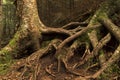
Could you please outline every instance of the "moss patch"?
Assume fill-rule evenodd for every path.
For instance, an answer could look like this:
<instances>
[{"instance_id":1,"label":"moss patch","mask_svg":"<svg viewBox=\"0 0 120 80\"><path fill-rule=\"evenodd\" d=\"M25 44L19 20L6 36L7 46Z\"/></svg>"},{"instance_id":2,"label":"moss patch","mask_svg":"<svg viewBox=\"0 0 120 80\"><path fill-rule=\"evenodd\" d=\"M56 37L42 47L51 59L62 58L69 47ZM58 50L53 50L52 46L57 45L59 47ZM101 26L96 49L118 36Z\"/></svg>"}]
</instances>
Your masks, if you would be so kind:
<instances>
[{"instance_id":1,"label":"moss patch","mask_svg":"<svg viewBox=\"0 0 120 80\"><path fill-rule=\"evenodd\" d=\"M114 64L112 65L105 70L107 71L105 71L100 75L98 79L101 80L105 79L103 80L109 80L109 79L114 77L118 75L120 75L120 67L116 64Z\"/></svg>"},{"instance_id":2,"label":"moss patch","mask_svg":"<svg viewBox=\"0 0 120 80\"><path fill-rule=\"evenodd\" d=\"M13 62L13 60L9 52L9 51L2 49L4 50L0 51L0 75L4 75L6 72L7 74L7 72L9 68Z\"/></svg>"}]
</instances>

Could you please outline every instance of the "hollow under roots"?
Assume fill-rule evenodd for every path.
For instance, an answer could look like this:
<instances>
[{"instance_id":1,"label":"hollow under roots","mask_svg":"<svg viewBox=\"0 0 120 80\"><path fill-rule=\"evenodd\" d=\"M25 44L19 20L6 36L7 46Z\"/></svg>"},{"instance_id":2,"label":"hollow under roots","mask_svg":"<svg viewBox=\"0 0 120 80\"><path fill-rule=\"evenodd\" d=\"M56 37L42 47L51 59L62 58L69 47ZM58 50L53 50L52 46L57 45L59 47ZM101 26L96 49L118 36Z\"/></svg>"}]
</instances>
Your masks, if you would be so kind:
<instances>
[{"instance_id":1,"label":"hollow under roots","mask_svg":"<svg viewBox=\"0 0 120 80\"><path fill-rule=\"evenodd\" d=\"M72 22L60 28L36 27L36 29L31 28L31 29L24 28L17 32L15 36L10 42L8 45L1 49L0 53L1 61L3 56L6 60L6 55L7 55L13 52L12 57L18 56L19 55L13 53L20 53L22 54L18 54L24 56L21 50L24 50L24 54L28 52L25 52L26 48L29 53L29 51L30 46L33 46L32 51L35 52L30 54L24 59L18 60L12 68L10 73L6 75L7 77L12 79L23 80L23 79L28 80L37 80L40 75L42 71L43 68L45 72L42 74L48 74L54 79L56 76L56 74L62 72L63 66L66 71L66 72L74 75L73 79L71 80L87 80L92 78L95 79L99 77L108 68L113 64L119 60L120 56L120 43L119 45L120 37L120 28L116 25L108 18L108 14L99 10L98 10L88 23L87 26L83 26L83 22ZM113 42L117 47L115 45L114 51L111 51L112 54L109 56L110 51L108 51L106 46L110 46L114 47L114 45L110 44L113 37L115 37L116 42ZM47 60L48 64L45 64L43 61L47 59L44 57L46 57L50 60ZM57 67L57 70L53 70L54 67ZM90 70L94 68L95 70L93 71ZM81 74L80 70L81 71L83 72ZM75 75L76 76L78 77L76 79ZM40 45L37 44L41 43L40 44ZM52 57L47 57L50 56ZM52 79L47 79L50 80Z\"/></svg>"}]
</instances>

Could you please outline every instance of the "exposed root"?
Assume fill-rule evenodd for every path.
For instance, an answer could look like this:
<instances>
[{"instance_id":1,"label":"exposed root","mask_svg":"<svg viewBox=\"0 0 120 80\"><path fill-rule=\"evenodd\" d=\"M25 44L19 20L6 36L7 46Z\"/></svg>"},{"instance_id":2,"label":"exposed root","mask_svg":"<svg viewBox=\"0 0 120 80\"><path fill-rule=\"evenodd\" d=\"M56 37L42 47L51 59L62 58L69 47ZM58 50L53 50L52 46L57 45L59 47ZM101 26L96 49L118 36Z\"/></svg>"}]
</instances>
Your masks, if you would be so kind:
<instances>
[{"instance_id":1,"label":"exposed root","mask_svg":"<svg viewBox=\"0 0 120 80\"><path fill-rule=\"evenodd\" d=\"M96 30L94 30L90 33L88 33L89 38L93 47L94 49L98 43L97 33Z\"/></svg>"},{"instance_id":2,"label":"exposed root","mask_svg":"<svg viewBox=\"0 0 120 80\"><path fill-rule=\"evenodd\" d=\"M32 50L37 52L32 53L30 56L25 59L24 58L24 63L20 63L19 66L18 72L20 72L17 76L20 80L24 79L29 80L29 79L34 80L36 80L42 65L40 64L40 60L47 55L53 53L55 53L55 57L57 58L58 62L58 72L59 72L62 66L61 67L61 63L64 63L66 70L71 73L78 76L82 76L77 79L74 80L88 80L92 78L96 79L103 72L110 66L120 58L120 44L119 45L112 56L106 62L102 63L102 65L101 69L94 74L89 76L83 75L75 70L75 69L84 64L92 58L92 60L95 56L97 58L103 48L103 46L107 44L110 40L111 38L111 34L120 42L120 31L119 27L112 23L112 22L107 16L111 10L112 9L107 10L109 5L105 5L105 9L100 8L90 20L90 21L87 27L82 27L80 26L87 23L83 22L72 22L66 25L61 28L53 28L47 27L39 20L37 11L36 6L36 0L30 0L32 1L26 0L24 0L23 12L22 16L22 25L20 29L15 35L14 37L7 46L2 49L1 48L0 55L1 60L0 62L2 62L2 57L4 61L4 56L6 56L6 53L10 55L13 54L18 55L18 53L22 52L21 50L25 51L29 46L31 46L35 49ZM44 35L45 34L52 34L54 33L67 35L68 37L64 40L63 41L59 39L51 41L50 44L42 49L40 49L41 47L39 42L42 42L42 38ZM69 64L69 60L75 55L75 50L82 46L83 47L85 47L80 44L84 44L86 46L84 50L84 54L80 54L83 55L79 57L81 61L77 63L77 62L72 64L74 65ZM103 25L111 32L109 33L99 41L97 37L96 29L100 28ZM51 70L51 69L53 65L52 63L51 65L45 68L46 72L52 76L53 77L57 76ZM86 34L87 32L90 40L90 41L84 39L84 41L83 42L78 39L82 34ZM97 63L83 70L86 72L93 67L97 66L99 64ZM25 78L25 74L28 72L29 72L28 77L30 78ZM93 47L93 51L90 47L91 43ZM91 54L90 51L90 50L92 50ZM98 20L99 18L99 22Z\"/></svg>"},{"instance_id":3,"label":"exposed root","mask_svg":"<svg viewBox=\"0 0 120 80\"><path fill-rule=\"evenodd\" d=\"M75 39L86 32L91 29L94 29L100 27L100 25L93 25L95 26L87 27L84 29L69 37L62 42L58 47L58 49L60 49L66 45L66 44Z\"/></svg>"},{"instance_id":4,"label":"exposed root","mask_svg":"<svg viewBox=\"0 0 120 80\"><path fill-rule=\"evenodd\" d=\"M96 63L92 65L85 70L86 73L89 69L90 69L94 67L99 65L99 63Z\"/></svg>"},{"instance_id":5,"label":"exposed root","mask_svg":"<svg viewBox=\"0 0 120 80\"><path fill-rule=\"evenodd\" d=\"M90 51L88 43L86 43L86 49L81 59L82 61L85 57L85 56L90 54Z\"/></svg>"},{"instance_id":6,"label":"exposed root","mask_svg":"<svg viewBox=\"0 0 120 80\"><path fill-rule=\"evenodd\" d=\"M78 48L83 44L87 45L86 46L86 49L84 54L89 54L88 51L89 53L89 49L87 48L89 48L87 44L83 42L80 42L78 38L77 41L76 39L72 45L71 45L69 49L65 48L64 49L65 49L63 54L63 52L62 52L61 55L57 55L62 57L58 57L58 71L59 73L61 64L59 63L63 62L65 66L65 67L67 70L69 72L75 75L83 75L80 73L75 71L76 62L73 66L69 66L69 63L68 62L71 58L72 57L74 56L75 52L76 49L80 49ZM63 51L63 47L62 50ZM81 53L81 55L82 55L82 54ZM83 59L83 56L82 57Z\"/></svg>"},{"instance_id":7,"label":"exposed root","mask_svg":"<svg viewBox=\"0 0 120 80\"><path fill-rule=\"evenodd\" d=\"M94 29L98 27L100 27L100 25L94 25L96 26L87 27L84 29L69 37L62 42L58 47L56 51L56 54L55 55L57 59L59 59L61 54L62 49L66 44L80 36L82 34L83 34L90 29Z\"/></svg>"},{"instance_id":8,"label":"exposed root","mask_svg":"<svg viewBox=\"0 0 120 80\"><path fill-rule=\"evenodd\" d=\"M107 16L105 13L106 17L102 17L99 19L102 24L103 22L103 26L104 24L106 28L114 35L116 39L120 42L120 28L114 24L113 23Z\"/></svg>"},{"instance_id":9,"label":"exposed root","mask_svg":"<svg viewBox=\"0 0 120 80\"><path fill-rule=\"evenodd\" d=\"M75 25L77 28L80 24L80 22L72 22L70 23L69 23L63 26L62 28L64 29L68 29L75 28Z\"/></svg>"},{"instance_id":10,"label":"exposed root","mask_svg":"<svg viewBox=\"0 0 120 80\"><path fill-rule=\"evenodd\" d=\"M92 54L95 56L99 55L98 54L98 52L105 44L106 46L106 42L107 43L110 41L111 37L111 36L109 32L105 37L100 40L96 46L91 53Z\"/></svg>"},{"instance_id":11,"label":"exposed root","mask_svg":"<svg viewBox=\"0 0 120 80\"><path fill-rule=\"evenodd\" d=\"M60 28L49 28L45 27L47 28L40 28L40 32L41 30L42 34L46 34L55 33L64 34L70 36L74 33L67 30Z\"/></svg>"},{"instance_id":12,"label":"exposed root","mask_svg":"<svg viewBox=\"0 0 120 80\"><path fill-rule=\"evenodd\" d=\"M67 69L67 71L75 75L80 76L84 76L78 72L74 71L73 67L69 67L67 63L68 62L63 61L64 64L66 69Z\"/></svg>"},{"instance_id":13,"label":"exposed root","mask_svg":"<svg viewBox=\"0 0 120 80\"><path fill-rule=\"evenodd\" d=\"M80 76L74 79L75 80L87 80L87 78Z\"/></svg>"},{"instance_id":14,"label":"exposed root","mask_svg":"<svg viewBox=\"0 0 120 80\"><path fill-rule=\"evenodd\" d=\"M94 30L90 33L88 33L89 38L94 49L95 49L97 44L98 44L98 39L97 30ZM99 60L101 66L105 61L106 61L105 56L104 52L103 54L103 49L100 49L99 52L100 56L99 54ZM103 58L104 58L104 59L103 60Z\"/></svg>"},{"instance_id":15,"label":"exposed root","mask_svg":"<svg viewBox=\"0 0 120 80\"><path fill-rule=\"evenodd\" d=\"M20 75L20 79L22 79L23 75L27 72L26 71L32 70L36 70L32 73L33 78L31 79L35 79L36 80L36 79L38 75L40 70L40 66L41 66L39 62L40 58L45 55L54 51L55 49L54 45L59 43L61 41L58 39L54 40L52 40L54 41L50 43L49 46L46 47L37 51L31 55L27 58L26 59L23 65L24 67L24 68ZM48 70L47 69L47 71L48 71Z\"/></svg>"},{"instance_id":16,"label":"exposed root","mask_svg":"<svg viewBox=\"0 0 120 80\"><path fill-rule=\"evenodd\" d=\"M120 56L120 43L119 45L113 54L108 61L105 62L100 70L95 73L95 74L91 77L95 79L96 78L99 76L100 76L101 73L107 69L105 68L107 68L112 65L112 64L118 60L119 60Z\"/></svg>"},{"instance_id":17,"label":"exposed root","mask_svg":"<svg viewBox=\"0 0 120 80\"><path fill-rule=\"evenodd\" d=\"M103 38L101 39L91 53L87 55L83 61L79 62L77 66L75 67L77 67L83 64L91 58L93 58L93 57L98 55L98 51L107 43L109 42L111 37L110 34L108 34Z\"/></svg>"},{"instance_id":18,"label":"exposed root","mask_svg":"<svg viewBox=\"0 0 120 80\"><path fill-rule=\"evenodd\" d=\"M56 76L51 72L53 71L50 70L53 65L52 63L50 66L49 64L49 66L45 68L46 72L54 77Z\"/></svg>"},{"instance_id":19,"label":"exposed root","mask_svg":"<svg viewBox=\"0 0 120 80\"><path fill-rule=\"evenodd\" d=\"M21 80L24 78L24 75L27 70L27 66L25 66L24 69L20 75L19 78Z\"/></svg>"}]
</instances>

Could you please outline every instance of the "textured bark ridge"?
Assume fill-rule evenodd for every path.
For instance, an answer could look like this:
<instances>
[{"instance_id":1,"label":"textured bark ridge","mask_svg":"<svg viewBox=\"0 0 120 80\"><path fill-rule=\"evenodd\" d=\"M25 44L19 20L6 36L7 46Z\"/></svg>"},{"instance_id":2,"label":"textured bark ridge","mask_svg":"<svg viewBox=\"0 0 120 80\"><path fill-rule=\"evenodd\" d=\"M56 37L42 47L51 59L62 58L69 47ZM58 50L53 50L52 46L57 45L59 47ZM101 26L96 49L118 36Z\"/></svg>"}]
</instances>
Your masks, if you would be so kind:
<instances>
[{"instance_id":1,"label":"textured bark ridge","mask_svg":"<svg viewBox=\"0 0 120 80\"><path fill-rule=\"evenodd\" d=\"M14 61L19 58L22 59L20 58L27 57L18 63L16 62L17 67L12 71L14 73L9 77L12 77L16 75L15 79L18 79L37 80L40 74L41 74L42 64L42 59L48 55L52 55L53 54L52 58L56 60L57 62L57 73L62 72L62 68L64 64L65 70L69 73L79 77L73 77L72 80L88 80L92 78L93 79L98 79L100 75L104 73L110 66L119 60L120 56L120 43L119 45L120 37L120 29L118 25L113 23L112 21L114 21L113 16L117 11L117 14L119 14L120 6L120 0L112 1L114 0L108 0L103 3L100 7L94 14L94 15L83 22L72 22L62 27L58 28L51 28L44 25L39 18L38 13L37 7L36 0L23 0L23 6L22 11L21 22L20 26L18 30L8 44L0 50L0 64L1 64L9 66ZM115 48L113 52L110 56L106 58L107 54L107 52L104 47L109 44L113 37L115 37L116 42L114 43L118 43L117 47ZM46 74L52 75L50 76L54 79L56 79L56 75L51 69L54 65L54 63L48 65L45 69ZM99 66L99 69L93 73L92 71L91 75L84 73L89 73L92 68L97 67L95 66ZM78 68L83 66L86 65L90 67L85 67L84 71L83 72L79 72ZM73 61L75 63L71 63L76 54L78 54L79 52L78 58L76 58L77 62ZM92 62L90 61L95 60L95 62L90 63ZM19 70L21 70L20 73L19 72L18 74ZM4 67L5 66L0 66L0 67ZM27 72L27 76L26 78L26 74Z\"/></svg>"},{"instance_id":2,"label":"textured bark ridge","mask_svg":"<svg viewBox=\"0 0 120 80\"><path fill-rule=\"evenodd\" d=\"M1 15L2 20L0 30L0 38L2 42L1 43L3 44L0 44L2 47L7 44L8 44L9 41L12 37L13 39L13 36L17 30L18 24L18 15L16 13L16 9L17 11L16 4L15 6L14 1L10 1L8 0L8 2L5 0L1 1L2 3L1 2L2 8L1 7L2 12L1 10L2 15L1 13L2 17Z\"/></svg>"}]
</instances>

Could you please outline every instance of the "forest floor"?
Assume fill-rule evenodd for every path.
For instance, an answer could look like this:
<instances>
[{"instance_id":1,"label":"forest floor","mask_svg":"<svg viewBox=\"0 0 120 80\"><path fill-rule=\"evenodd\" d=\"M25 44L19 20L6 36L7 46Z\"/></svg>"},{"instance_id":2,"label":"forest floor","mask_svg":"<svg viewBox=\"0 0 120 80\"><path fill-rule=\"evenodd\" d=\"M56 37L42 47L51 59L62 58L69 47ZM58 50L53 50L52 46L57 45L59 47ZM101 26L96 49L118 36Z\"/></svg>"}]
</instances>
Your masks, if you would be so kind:
<instances>
[{"instance_id":1,"label":"forest floor","mask_svg":"<svg viewBox=\"0 0 120 80\"><path fill-rule=\"evenodd\" d=\"M60 70L58 73L58 62L56 58L55 58L53 53L50 54L46 55L40 58L39 63L39 70L38 68L34 69L37 70L38 71L37 75L36 80L93 80L93 79L84 79L84 78L82 79L82 76L87 76L92 75L99 70L100 66L100 65L96 63L95 64L91 64L94 62L97 62L92 60L91 63L83 64L85 65L79 66L76 68L71 72L66 69L64 64L61 63ZM15 65L11 66L11 68L7 75L2 76L1 75L0 80L33 80L32 78L29 78L34 76L29 76L34 73L34 74L37 74L33 72L35 70L28 67L28 70L25 70L25 65L24 67L25 59L21 59L21 60L16 61ZM108 74L104 73L97 79L94 80L119 80L120 80L120 72L119 74L120 69L120 61L113 65L113 68L115 69L111 69L109 70L108 68ZM76 66L76 62L77 63L79 62L83 60L80 59L81 55L82 54L77 53L70 59L69 63L71 67L72 67ZM108 54L109 57L112 53L108 52L109 53L105 53ZM21 79L22 75L24 77ZM79 74L81 75L77 75L77 73ZM111 49L110 47L109 50ZM119 65L117 65L118 63Z\"/></svg>"},{"instance_id":2,"label":"forest floor","mask_svg":"<svg viewBox=\"0 0 120 80\"><path fill-rule=\"evenodd\" d=\"M79 46L81 47L77 47L74 55L69 59L67 64L70 69L66 68L65 64L62 61L60 65L58 63L58 59L56 59L55 54L55 50L51 51L53 52L48 52L43 55L42 54L42 52L37 51L28 55L27 56L20 59L16 59L15 65L14 63L10 68L9 72L3 76L4 75L0 76L0 80L88 80L82 77L87 76L88 76L92 75L98 71L101 67L100 63L99 63L98 59L97 60L95 56L93 59L90 59L85 62L85 63L79 66L76 66L81 62L85 60L84 58L83 60L85 54L86 49L87 51L85 44L81 45ZM112 68L106 68L108 69L104 72L96 79L94 80L120 80L120 61L115 61L117 62L112 65ZM112 39L102 48L104 50L107 61L110 58L117 47L119 43L116 40L112 35ZM120 25L118 19L117 22L115 22L119 27ZM71 43L66 45L68 46L67 47L71 45ZM58 67L60 67L59 70L58 72ZM49 45L47 44L47 48L48 47ZM103 32L105 32L104 29ZM102 31L101 34L103 34ZM67 52L69 52L68 49ZM40 56L41 54L42 56ZM98 58L98 56L96 57ZM52 44L52 41L51 42ZM63 51L64 53L64 50ZM37 56L39 57L36 57Z\"/></svg>"}]
</instances>

